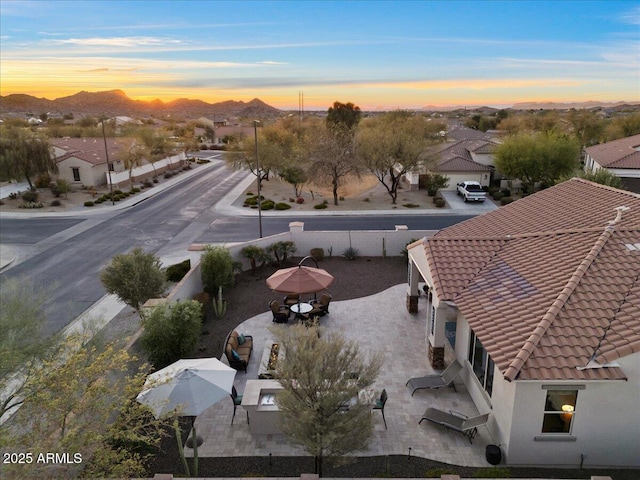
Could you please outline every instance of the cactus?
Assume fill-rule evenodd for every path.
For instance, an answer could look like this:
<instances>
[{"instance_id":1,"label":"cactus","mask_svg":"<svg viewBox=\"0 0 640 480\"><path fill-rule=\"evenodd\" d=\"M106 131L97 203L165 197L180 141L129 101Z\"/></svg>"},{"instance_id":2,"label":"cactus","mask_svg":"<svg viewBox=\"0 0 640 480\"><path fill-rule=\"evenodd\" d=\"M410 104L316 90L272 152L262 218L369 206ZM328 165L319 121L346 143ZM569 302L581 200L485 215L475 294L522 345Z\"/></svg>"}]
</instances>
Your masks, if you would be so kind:
<instances>
[{"instance_id":1,"label":"cactus","mask_svg":"<svg viewBox=\"0 0 640 480\"><path fill-rule=\"evenodd\" d=\"M212 305L214 314L217 318L221 318L226 314L227 304L226 300L223 300L222 293L223 289L220 285L218 292L217 298L213 299Z\"/></svg>"}]
</instances>

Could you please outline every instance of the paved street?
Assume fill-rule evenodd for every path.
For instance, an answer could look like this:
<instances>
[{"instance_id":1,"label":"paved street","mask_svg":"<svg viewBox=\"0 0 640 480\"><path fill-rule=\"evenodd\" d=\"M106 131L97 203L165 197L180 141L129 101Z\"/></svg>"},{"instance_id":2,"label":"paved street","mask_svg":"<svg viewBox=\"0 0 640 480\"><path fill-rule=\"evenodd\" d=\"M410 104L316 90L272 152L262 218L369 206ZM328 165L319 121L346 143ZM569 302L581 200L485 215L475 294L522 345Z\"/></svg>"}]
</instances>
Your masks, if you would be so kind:
<instances>
[{"instance_id":1,"label":"paved street","mask_svg":"<svg viewBox=\"0 0 640 480\"><path fill-rule=\"evenodd\" d=\"M0 251L1 265L0 282L24 275L48 291L46 330L51 333L61 329L100 300L106 301L104 289L99 281L99 273L113 256L139 246L161 258L165 266L190 257L187 248L193 243L227 243L251 240L259 235L257 212L230 206L251 180L244 172L229 171L218 153L210 154L214 162L183 177L127 201L129 205L90 211L86 209L56 214L43 214L26 219L24 214L3 214L0 218ZM437 230L469 218L476 212L463 205L446 213L408 214L392 211L366 212L346 212L336 216L330 212L300 212L293 215L284 215L280 212L263 212L263 236L287 231L291 221L304 221L306 230L393 230L397 224L407 225L411 229Z\"/></svg>"}]
</instances>

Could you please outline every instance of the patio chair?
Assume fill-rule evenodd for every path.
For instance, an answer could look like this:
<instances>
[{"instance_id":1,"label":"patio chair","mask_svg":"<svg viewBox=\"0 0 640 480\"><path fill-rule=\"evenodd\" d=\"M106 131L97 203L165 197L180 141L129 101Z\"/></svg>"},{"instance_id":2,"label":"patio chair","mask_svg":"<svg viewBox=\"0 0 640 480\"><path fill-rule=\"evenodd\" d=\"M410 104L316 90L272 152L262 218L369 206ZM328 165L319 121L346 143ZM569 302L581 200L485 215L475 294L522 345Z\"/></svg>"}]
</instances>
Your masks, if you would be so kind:
<instances>
[{"instance_id":1,"label":"patio chair","mask_svg":"<svg viewBox=\"0 0 640 480\"><path fill-rule=\"evenodd\" d=\"M243 397L243 395L242 394L238 394L236 389L235 386L232 386L231 398L233 401L234 408L233 413L231 424L232 426L235 417L237 406L241 405ZM246 411L247 419L247 423L249 423L249 416L248 411Z\"/></svg>"},{"instance_id":2,"label":"patio chair","mask_svg":"<svg viewBox=\"0 0 640 480\"><path fill-rule=\"evenodd\" d=\"M282 305L282 307L277 300L273 300L268 304L273 314L273 322L278 323L287 323L290 315L290 311L289 307Z\"/></svg>"},{"instance_id":3,"label":"patio chair","mask_svg":"<svg viewBox=\"0 0 640 480\"><path fill-rule=\"evenodd\" d=\"M284 297L282 302L284 306L290 307L290 306L300 302L300 295L298 294L289 294Z\"/></svg>"},{"instance_id":4,"label":"patio chair","mask_svg":"<svg viewBox=\"0 0 640 480\"><path fill-rule=\"evenodd\" d=\"M489 413L471 418L458 412L451 411L447 412L434 408L428 408L419 422L419 425L424 419L433 422L464 434L469 439L470 444L477 433L477 427L487 424Z\"/></svg>"},{"instance_id":5,"label":"patio chair","mask_svg":"<svg viewBox=\"0 0 640 480\"><path fill-rule=\"evenodd\" d=\"M384 423L385 429L386 431L387 427L384 411L384 410L388 397L386 390L387 389L383 389L380 397L376 401L372 408L372 412L374 410L380 410L382 414L383 421Z\"/></svg>"},{"instance_id":6,"label":"patio chair","mask_svg":"<svg viewBox=\"0 0 640 480\"><path fill-rule=\"evenodd\" d=\"M441 374L437 374L420 377L415 377L408 380L406 386L412 387L412 397L416 390L423 389L436 389L446 387L451 387L456 392L454 380L461 370L463 366L455 359Z\"/></svg>"},{"instance_id":7,"label":"patio chair","mask_svg":"<svg viewBox=\"0 0 640 480\"><path fill-rule=\"evenodd\" d=\"M333 296L329 294L326 293L321 296L320 300L311 300L309 303L313 306L313 310L308 313L309 317L318 316L323 316L329 313L328 308Z\"/></svg>"}]
</instances>

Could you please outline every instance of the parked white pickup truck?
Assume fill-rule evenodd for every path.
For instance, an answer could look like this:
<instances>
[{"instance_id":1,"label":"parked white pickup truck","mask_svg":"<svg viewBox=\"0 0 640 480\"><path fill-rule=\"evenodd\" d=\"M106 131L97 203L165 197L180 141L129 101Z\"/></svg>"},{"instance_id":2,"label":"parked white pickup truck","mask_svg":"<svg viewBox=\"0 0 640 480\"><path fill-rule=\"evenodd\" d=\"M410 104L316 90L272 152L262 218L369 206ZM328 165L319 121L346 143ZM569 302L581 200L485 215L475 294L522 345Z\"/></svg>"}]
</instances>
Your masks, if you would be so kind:
<instances>
[{"instance_id":1,"label":"parked white pickup truck","mask_svg":"<svg viewBox=\"0 0 640 480\"><path fill-rule=\"evenodd\" d=\"M486 198L486 194L479 182L473 181L465 181L457 184L457 194L463 197L465 202L472 201L484 202Z\"/></svg>"}]
</instances>

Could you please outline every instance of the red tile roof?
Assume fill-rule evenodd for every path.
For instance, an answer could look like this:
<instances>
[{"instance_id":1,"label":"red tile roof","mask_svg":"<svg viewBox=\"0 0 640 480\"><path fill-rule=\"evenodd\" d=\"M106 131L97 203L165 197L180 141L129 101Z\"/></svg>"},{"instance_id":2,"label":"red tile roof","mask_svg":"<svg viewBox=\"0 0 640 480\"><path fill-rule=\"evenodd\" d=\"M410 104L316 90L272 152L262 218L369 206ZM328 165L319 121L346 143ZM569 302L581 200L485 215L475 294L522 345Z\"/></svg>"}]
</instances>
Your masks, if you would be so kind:
<instances>
[{"instance_id":1,"label":"red tile roof","mask_svg":"<svg viewBox=\"0 0 640 480\"><path fill-rule=\"evenodd\" d=\"M52 145L65 151L66 153L56 158L56 162L58 163L72 156L83 160L93 165L97 165L107 163L104 140L102 137L80 138L54 138L49 141ZM122 148L119 142L120 138L114 138L110 137L106 139L109 156L109 161L114 162L120 160Z\"/></svg>"},{"instance_id":2,"label":"red tile roof","mask_svg":"<svg viewBox=\"0 0 640 480\"><path fill-rule=\"evenodd\" d=\"M589 147L584 151L602 167L618 169L640 169L640 134Z\"/></svg>"},{"instance_id":3,"label":"red tile roof","mask_svg":"<svg viewBox=\"0 0 640 480\"><path fill-rule=\"evenodd\" d=\"M492 171L489 166L478 163L474 161L470 152L479 153L491 153L495 150L496 144L485 140L462 140L452 144L451 143L439 144L432 149L431 155L437 158L437 166L434 171L441 172Z\"/></svg>"},{"instance_id":4,"label":"red tile roof","mask_svg":"<svg viewBox=\"0 0 640 480\"><path fill-rule=\"evenodd\" d=\"M572 179L486 214L444 229L425 242L424 249L438 299L454 301L506 379L569 380L624 379L624 373L617 367L595 368L640 351L640 195L600 185L580 179ZM618 213L617 206L630 208Z\"/></svg>"}]
</instances>

